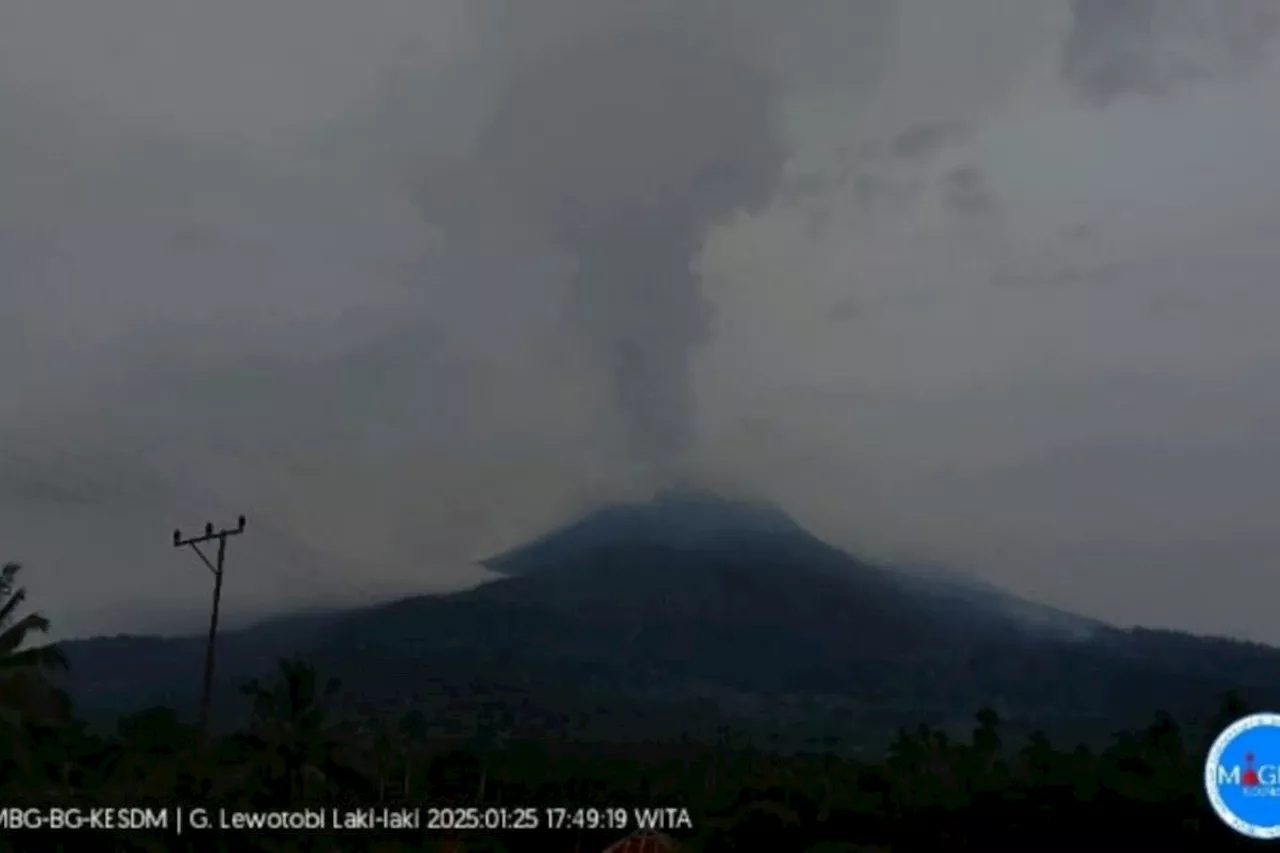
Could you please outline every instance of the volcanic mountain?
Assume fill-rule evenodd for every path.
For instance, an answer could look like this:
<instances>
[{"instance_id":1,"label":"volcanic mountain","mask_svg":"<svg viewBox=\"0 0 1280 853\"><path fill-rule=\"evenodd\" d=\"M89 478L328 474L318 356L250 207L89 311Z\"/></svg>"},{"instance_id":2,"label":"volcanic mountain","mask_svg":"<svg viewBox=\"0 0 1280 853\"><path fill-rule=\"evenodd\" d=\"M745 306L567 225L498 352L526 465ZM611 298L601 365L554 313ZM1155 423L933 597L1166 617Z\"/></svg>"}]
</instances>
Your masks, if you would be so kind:
<instances>
[{"instance_id":1,"label":"volcanic mountain","mask_svg":"<svg viewBox=\"0 0 1280 853\"><path fill-rule=\"evenodd\" d=\"M264 670L281 654L302 654L326 673L341 676L354 707L430 706L438 716L496 701L516 705L522 725L596 717L616 726L688 725L693 709L789 726L884 728L926 720L941 723L966 718L984 704L1039 728L1091 720L1118 724L1162 708L1187 716L1201 715L1228 689L1244 688L1253 699L1271 697L1280 681L1280 650L1164 632L1120 630L1021 600L946 572L898 571L865 563L814 537L778 509L681 489L640 504L607 507L485 564L502 577L461 593L412 598L358 610L280 620L221 638L221 694L233 694L235 683ZM89 707L118 711L145 701L191 702L198 679L202 640L116 637L69 643L74 695Z\"/></svg>"}]
</instances>

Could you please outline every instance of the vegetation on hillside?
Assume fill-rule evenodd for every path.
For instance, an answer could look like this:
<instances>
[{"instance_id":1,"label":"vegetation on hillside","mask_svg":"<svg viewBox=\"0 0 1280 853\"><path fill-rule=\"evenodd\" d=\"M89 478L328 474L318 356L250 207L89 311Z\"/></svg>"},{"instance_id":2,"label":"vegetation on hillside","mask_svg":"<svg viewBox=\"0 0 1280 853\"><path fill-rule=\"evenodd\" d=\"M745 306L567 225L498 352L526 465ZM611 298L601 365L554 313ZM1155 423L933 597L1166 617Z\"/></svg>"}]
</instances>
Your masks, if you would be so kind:
<instances>
[{"instance_id":1,"label":"vegetation on hillside","mask_svg":"<svg viewBox=\"0 0 1280 853\"><path fill-rule=\"evenodd\" d=\"M91 839L94 850L444 850L449 832L408 831L174 832L175 807L253 811L372 807L398 809L455 806L497 810L536 807L541 829L461 832L462 849L480 851L601 850L636 827L637 809L671 807L672 833L687 850L887 851L1187 849L1227 850L1240 843L1206 808L1200 786L1203 739L1160 712L1143 729L1121 733L1104 749L1053 743L1044 735L1010 743L994 710L980 710L967 737L955 737L927 725L899 731L883 758L857 761L846 757L838 738L800 753L746 738L725 726L709 741L686 738L630 744L520 738L508 711L479 715L469 732L446 738L434 734L421 712L353 719L332 713L341 687L301 660L282 661L274 678L243 688L252 711L239 732L207 736L164 707L123 717L110 735L93 731L51 697L60 659L52 649L25 646L30 633L48 626L39 616L17 616L23 598L14 568L4 570L0 671L6 735L0 760L0 802L9 807L169 807L167 831L100 830ZM0 850L62 850L91 838L83 832L5 832ZM1225 723L1246 710L1238 698L1226 698L1218 722ZM547 829L555 809L569 809L565 827ZM599 809L575 826L572 809ZM628 826L591 827L622 814Z\"/></svg>"}]
</instances>

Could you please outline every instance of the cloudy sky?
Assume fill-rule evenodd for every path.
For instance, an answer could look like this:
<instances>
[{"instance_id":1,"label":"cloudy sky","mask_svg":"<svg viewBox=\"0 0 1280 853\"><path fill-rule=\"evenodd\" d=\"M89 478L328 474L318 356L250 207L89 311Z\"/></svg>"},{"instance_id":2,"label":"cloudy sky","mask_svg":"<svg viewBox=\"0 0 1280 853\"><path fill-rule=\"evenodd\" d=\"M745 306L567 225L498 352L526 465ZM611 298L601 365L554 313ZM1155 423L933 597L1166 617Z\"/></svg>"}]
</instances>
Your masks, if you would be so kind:
<instances>
[{"instance_id":1,"label":"cloudy sky","mask_svg":"<svg viewBox=\"0 0 1280 853\"><path fill-rule=\"evenodd\" d=\"M66 633L182 628L204 617L210 579L193 555L173 551L170 531L249 515L250 531L231 545L225 605L235 621L280 608L458 587L482 578L473 562L592 506L682 478L777 502L832 541L881 560L944 562L1029 597L1121 623L1169 626L1280 641L1268 604L1280 583L1280 281L1280 60L1270 50L1277 22L1269 0L814 0L804 4L597 0L10 0L0 7L0 542L4 557L28 563L33 598Z\"/></svg>"}]
</instances>

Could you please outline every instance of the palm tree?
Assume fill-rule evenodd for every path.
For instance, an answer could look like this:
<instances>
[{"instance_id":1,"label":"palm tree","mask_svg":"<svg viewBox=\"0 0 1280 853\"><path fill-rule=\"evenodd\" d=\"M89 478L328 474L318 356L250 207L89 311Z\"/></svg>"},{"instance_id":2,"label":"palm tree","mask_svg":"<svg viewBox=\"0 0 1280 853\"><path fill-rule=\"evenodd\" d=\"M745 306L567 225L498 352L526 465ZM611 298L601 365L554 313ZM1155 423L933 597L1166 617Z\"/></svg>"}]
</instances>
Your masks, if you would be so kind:
<instances>
[{"instance_id":1,"label":"palm tree","mask_svg":"<svg viewBox=\"0 0 1280 853\"><path fill-rule=\"evenodd\" d=\"M253 738L266 762L265 771L272 782L280 787L276 790L290 799L308 794L311 780L324 780L333 769L338 742L328 723L324 702L337 694L340 684L337 679L328 679L322 692L317 692L317 676L314 667L299 660L284 660L279 663L279 678L273 686L265 687L255 680L246 685L241 691L253 700Z\"/></svg>"},{"instance_id":2,"label":"palm tree","mask_svg":"<svg viewBox=\"0 0 1280 853\"><path fill-rule=\"evenodd\" d=\"M37 613L30 613L15 622L13 617L26 598L26 589L17 586L17 577L22 568L21 564L11 562L4 564L0 572L0 666L7 670L22 668L66 669L67 664L65 658L55 644L22 648L31 633L47 633L51 626L48 619Z\"/></svg>"},{"instance_id":3,"label":"palm tree","mask_svg":"<svg viewBox=\"0 0 1280 853\"><path fill-rule=\"evenodd\" d=\"M67 663L60 650L53 644L30 646L27 642L33 633L48 633L50 621L35 612L18 617L18 611L26 598L26 591L16 585L21 564L7 562L0 570L0 762L7 759L19 767L30 791L56 783L47 773L36 772L40 763L38 743L50 741L50 730L69 718L70 702L68 696L53 685L48 677L53 672L66 669Z\"/></svg>"},{"instance_id":4,"label":"palm tree","mask_svg":"<svg viewBox=\"0 0 1280 853\"><path fill-rule=\"evenodd\" d=\"M26 644L31 635L47 633L50 628L50 621L39 613L29 613L17 619L17 613L26 598L26 589L17 586L17 577L22 568L20 564L10 562L0 567L0 724L11 730L27 722L48 722L65 710L65 697L50 684L46 677L52 672L67 669L67 662L60 649L54 644L30 646Z\"/></svg>"}]
</instances>

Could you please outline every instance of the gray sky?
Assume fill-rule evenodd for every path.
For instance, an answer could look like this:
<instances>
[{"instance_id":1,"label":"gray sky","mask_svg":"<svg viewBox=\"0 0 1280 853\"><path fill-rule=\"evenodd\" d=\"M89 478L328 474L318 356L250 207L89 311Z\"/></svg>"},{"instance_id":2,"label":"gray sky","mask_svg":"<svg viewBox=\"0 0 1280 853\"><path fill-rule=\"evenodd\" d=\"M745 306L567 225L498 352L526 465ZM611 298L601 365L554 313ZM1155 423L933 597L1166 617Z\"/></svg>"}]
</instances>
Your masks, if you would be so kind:
<instances>
[{"instance_id":1,"label":"gray sky","mask_svg":"<svg viewBox=\"0 0 1280 853\"><path fill-rule=\"evenodd\" d=\"M1280 339L1271 328L1280 306L1280 77L1268 0L897 0L709 3L582 0L223 0L11 0L0 6L0 408L0 539L5 557L28 562L33 599L67 633L177 627L204 615L210 583L199 562L169 546L170 531L250 515L250 532L232 545L226 597L233 620L281 607L455 587L481 578L473 562L588 507L681 476L777 501L830 540L874 558L946 562L1036 599L1111 620L1280 640L1267 601L1280 587Z\"/></svg>"}]
</instances>

